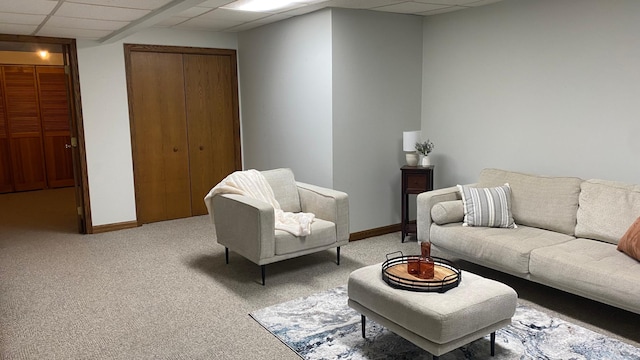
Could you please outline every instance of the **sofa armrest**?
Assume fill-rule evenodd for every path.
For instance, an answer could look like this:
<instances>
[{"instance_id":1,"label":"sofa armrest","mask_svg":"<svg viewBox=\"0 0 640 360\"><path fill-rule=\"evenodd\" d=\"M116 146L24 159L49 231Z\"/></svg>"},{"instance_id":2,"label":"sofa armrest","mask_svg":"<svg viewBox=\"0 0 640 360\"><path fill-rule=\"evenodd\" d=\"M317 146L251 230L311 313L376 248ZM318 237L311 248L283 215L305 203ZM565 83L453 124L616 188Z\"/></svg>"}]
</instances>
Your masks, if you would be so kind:
<instances>
[{"instance_id":1,"label":"sofa armrest","mask_svg":"<svg viewBox=\"0 0 640 360\"><path fill-rule=\"evenodd\" d=\"M457 187L451 187L440 189L422 193L417 196L417 233L418 241L430 241L430 228L432 224L431 210L436 203L447 201L460 200L461 196Z\"/></svg>"},{"instance_id":2,"label":"sofa armrest","mask_svg":"<svg viewBox=\"0 0 640 360\"><path fill-rule=\"evenodd\" d=\"M340 191L321 187L300 182L296 182L300 198L302 211L315 214L320 219L332 222L336 224L337 239L338 243L349 239L349 210L348 195Z\"/></svg>"},{"instance_id":3,"label":"sofa armrest","mask_svg":"<svg viewBox=\"0 0 640 360\"><path fill-rule=\"evenodd\" d=\"M216 195L212 200L213 206L213 218L217 235L217 242L257 264L260 264L260 259L273 257L275 253L275 221L274 208L268 203L241 195L233 194Z\"/></svg>"}]
</instances>

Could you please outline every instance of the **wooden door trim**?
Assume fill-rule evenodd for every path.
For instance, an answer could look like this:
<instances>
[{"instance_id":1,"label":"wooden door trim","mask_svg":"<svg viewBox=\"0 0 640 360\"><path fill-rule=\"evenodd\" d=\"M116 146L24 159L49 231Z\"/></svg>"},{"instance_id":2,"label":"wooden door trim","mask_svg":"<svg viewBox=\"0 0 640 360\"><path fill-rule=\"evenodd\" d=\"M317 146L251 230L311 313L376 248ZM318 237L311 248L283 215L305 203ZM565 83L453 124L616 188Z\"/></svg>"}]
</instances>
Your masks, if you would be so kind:
<instances>
[{"instance_id":1,"label":"wooden door trim","mask_svg":"<svg viewBox=\"0 0 640 360\"><path fill-rule=\"evenodd\" d=\"M86 157L86 152L84 131L81 102L79 72L78 66L76 40L75 39L20 35L14 35L0 34L0 41L17 42L58 44L63 46L69 67L70 87L71 122L70 127L71 136L77 138L77 155L74 159L74 173L78 175L76 181L76 186L80 188L81 196L76 196L76 206L82 210L83 214L82 219L78 224L80 233L93 233L89 192Z\"/></svg>"},{"instance_id":2,"label":"wooden door trim","mask_svg":"<svg viewBox=\"0 0 640 360\"><path fill-rule=\"evenodd\" d=\"M234 113L233 118L233 122L235 138L235 146L234 153L236 170L242 170L240 127L237 64L237 51L234 49L224 49L158 45L135 44L123 44L124 50L127 91L131 141L132 155L132 162L134 169L134 185L136 209L136 214L138 226L142 225L139 221L138 184L135 180L135 162L134 155L136 152L135 129L134 123L135 121L133 108L132 95L133 91L131 73L131 52L138 52L174 53L183 54L212 55L228 56L230 57L232 68L232 97Z\"/></svg>"}]
</instances>

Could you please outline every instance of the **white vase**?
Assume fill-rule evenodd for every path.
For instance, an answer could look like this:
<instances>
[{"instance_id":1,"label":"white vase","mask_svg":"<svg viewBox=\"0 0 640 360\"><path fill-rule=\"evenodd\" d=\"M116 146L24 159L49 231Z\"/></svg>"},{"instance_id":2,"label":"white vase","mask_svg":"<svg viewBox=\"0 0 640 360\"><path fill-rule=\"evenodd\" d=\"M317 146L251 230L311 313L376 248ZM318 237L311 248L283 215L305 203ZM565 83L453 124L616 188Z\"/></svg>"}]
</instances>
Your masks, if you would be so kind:
<instances>
[{"instance_id":1,"label":"white vase","mask_svg":"<svg viewBox=\"0 0 640 360\"><path fill-rule=\"evenodd\" d=\"M424 167L432 165L431 164L430 159L428 155L423 155L425 156L421 156L420 165Z\"/></svg>"}]
</instances>

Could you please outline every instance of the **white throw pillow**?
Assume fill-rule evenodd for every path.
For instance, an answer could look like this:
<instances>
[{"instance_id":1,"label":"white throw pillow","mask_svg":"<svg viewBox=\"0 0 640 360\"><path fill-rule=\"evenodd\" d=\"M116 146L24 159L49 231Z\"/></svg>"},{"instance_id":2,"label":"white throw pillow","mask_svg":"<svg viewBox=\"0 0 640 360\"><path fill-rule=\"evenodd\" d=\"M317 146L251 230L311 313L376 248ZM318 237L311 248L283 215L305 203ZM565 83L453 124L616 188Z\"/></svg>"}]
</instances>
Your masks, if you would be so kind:
<instances>
[{"instance_id":1,"label":"white throw pillow","mask_svg":"<svg viewBox=\"0 0 640 360\"><path fill-rule=\"evenodd\" d=\"M462 198L464 213L463 226L497 227L504 228L515 228L517 227L514 221L511 210L511 190L507 182L504 186L485 188L478 188L465 185L457 185Z\"/></svg>"}]
</instances>

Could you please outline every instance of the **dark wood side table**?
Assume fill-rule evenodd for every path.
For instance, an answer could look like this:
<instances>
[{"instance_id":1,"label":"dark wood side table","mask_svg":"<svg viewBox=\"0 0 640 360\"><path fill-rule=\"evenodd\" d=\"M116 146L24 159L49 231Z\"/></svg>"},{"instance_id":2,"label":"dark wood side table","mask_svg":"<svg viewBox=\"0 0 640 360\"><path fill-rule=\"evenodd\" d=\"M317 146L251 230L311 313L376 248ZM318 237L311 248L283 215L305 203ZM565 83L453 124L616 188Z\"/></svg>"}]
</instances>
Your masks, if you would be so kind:
<instances>
[{"instance_id":1,"label":"dark wood side table","mask_svg":"<svg viewBox=\"0 0 640 360\"><path fill-rule=\"evenodd\" d=\"M424 167L420 166L410 166L406 165L401 168L402 176L401 186L402 188L402 215L401 226L402 236L401 241L404 242L405 236L411 233L417 234L417 228L416 221L409 221L409 194L420 194L420 193L433 190L433 173L434 167L433 165Z\"/></svg>"}]
</instances>

